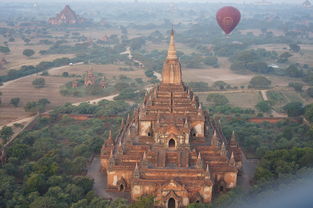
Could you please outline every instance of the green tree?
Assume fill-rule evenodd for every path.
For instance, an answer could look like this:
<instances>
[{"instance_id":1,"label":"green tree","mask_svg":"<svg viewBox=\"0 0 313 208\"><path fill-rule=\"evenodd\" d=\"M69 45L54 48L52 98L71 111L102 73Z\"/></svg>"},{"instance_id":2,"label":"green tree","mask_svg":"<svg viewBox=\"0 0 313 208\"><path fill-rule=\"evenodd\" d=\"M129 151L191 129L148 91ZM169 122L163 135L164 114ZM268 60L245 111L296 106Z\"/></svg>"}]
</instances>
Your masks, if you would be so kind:
<instances>
[{"instance_id":1,"label":"green tree","mask_svg":"<svg viewBox=\"0 0 313 208\"><path fill-rule=\"evenodd\" d=\"M215 81L212 86L214 88L219 90L223 90L229 87L230 87L230 85L223 81Z\"/></svg>"},{"instance_id":2,"label":"green tree","mask_svg":"<svg viewBox=\"0 0 313 208\"><path fill-rule=\"evenodd\" d=\"M142 197L137 201L132 203L129 207L130 208L143 208L154 207L154 197L152 196L148 196L146 197Z\"/></svg>"},{"instance_id":3,"label":"green tree","mask_svg":"<svg viewBox=\"0 0 313 208\"><path fill-rule=\"evenodd\" d=\"M252 87L258 89L265 89L270 87L271 83L272 82L265 77L263 76L256 76L254 77L250 80L250 87Z\"/></svg>"},{"instance_id":4,"label":"green tree","mask_svg":"<svg viewBox=\"0 0 313 208\"><path fill-rule=\"evenodd\" d=\"M46 106L51 103L50 102L48 99L44 98L40 99L39 99L37 103L37 107L39 111L40 112L44 112L46 110Z\"/></svg>"},{"instance_id":5,"label":"green tree","mask_svg":"<svg viewBox=\"0 0 313 208\"><path fill-rule=\"evenodd\" d=\"M294 90L298 92L302 92L303 88L304 85L302 83L296 82L292 82L288 84L288 86L294 88Z\"/></svg>"},{"instance_id":6,"label":"green tree","mask_svg":"<svg viewBox=\"0 0 313 208\"><path fill-rule=\"evenodd\" d=\"M23 41L26 42L24 43L28 45L29 44L31 40L27 38L24 38Z\"/></svg>"},{"instance_id":7,"label":"green tree","mask_svg":"<svg viewBox=\"0 0 313 208\"><path fill-rule=\"evenodd\" d=\"M229 103L229 101L224 95L218 94L209 94L207 97L207 101L212 102L213 102L215 106L221 105L225 105Z\"/></svg>"},{"instance_id":8,"label":"green tree","mask_svg":"<svg viewBox=\"0 0 313 208\"><path fill-rule=\"evenodd\" d=\"M29 206L29 208L57 208L59 207L57 202L55 198L49 197L43 196L45 197L39 197L34 200Z\"/></svg>"},{"instance_id":9,"label":"green tree","mask_svg":"<svg viewBox=\"0 0 313 208\"><path fill-rule=\"evenodd\" d=\"M23 51L23 55L29 57L33 56L35 53L35 51L31 49L26 49Z\"/></svg>"},{"instance_id":10,"label":"green tree","mask_svg":"<svg viewBox=\"0 0 313 208\"><path fill-rule=\"evenodd\" d=\"M67 72L63 72L62 75L64 77L69 77L69 73Z\"/></svg>"},{"instance_id":11,"label":"green tree","mask_svg":"<svg viewBox=\"0 0 313 208\"><path fill-rule=\"evenodd\" d=\"M301 49L302 48L298 45L294 43L290 43L292 44L289 44L289 47L291 51L298 53Z\"/></svg>"},{"instance_id":12,"label":"green tree","mask_svg":"<svg viewBox=\"0 0 313 208\"><path fill-rule=\"evenodd\" d=\"M215 67L218 67L218 59L216 57L212 56L208 56L203 59L203 63L204 63L208 65Z\"/></svg>"},{"instance_id":13,"label":"green tree","mask_svg":"<svg viewBox=\"0 0 313 208\"><path fill-rule=\"evenodd\" d=\"M188 86L195 92L205 92L209 90L208 83L204 82L192 82L188 83Z\"/></svg>"},{"instance_id":14,"label":"green tree","mask_svg":"<svg viewBox=\"0 0 313 208\"><path fill-rule=\"evenodd\" d=\"M271 108L270 102L266 101L259 101L261 102L257 103L256 108L260 111L266 113L267 113L271 112L272 106Z\"/></svg>"},{"instance_id":15,"label":"green tree","mask_svg":"<svg viewBox=\"0 0 313 208\"><path fill-rule=\"evenodd\" d=\"M18 106L20 102L20 98L16 97L14 99L13 97L10 101L10 105L11 104L16 107L18 107Z\"/></svg>"},{"instance_id":16,"label":"green tree","mask_svg":"<svg viewBox=\"0 0 313 208\"><path fill-rule=\"evenodd\" d=\"M82 188L74 184L69 184L65 187L65 191L68 195L69 193L70 198L72 202L76 202L80 199L82 198L84 192Z\"/></svg>"},{"instance_id":17,"label":"green tree","mask_svg":"<svg viewBox=\"0 0 313 208\"><path fill-rule=\"evenodd\" d=\"M43 174L39 174L33 173L26 179L26 190L28 193L38 191L39 193L43 193L45 192L47 187L46 180Z\"/></svg>"},{"instance_id":18,"label":"green tree","mask_svg":"<svg viewBox=\"0 0 313 208\"><path fill-rule=\"evenodd\" d=\"M305 114L304 115L307 120L311 122L313 122L313 104L312 104L305 106Z\"/></svg>"},{"instance_id":19,"label":"green tree","mask_svg":"<svg viewBox=\"0 0 313 208\"><path fill-rule=\"evenodd\" d=\"M4 46L0 46L0 52L2 53L6 53L4 54L10 53L10 49L9 48Z\"/></svg>"},{"instance_id":20,"label":"green tree","mask_svg":"<svg viewBox=\"0 0 313 208\"><path fill-rule=\"evenodd\" d=\"M34 80L33 79L32 85L36 88L41 88L45 87L45 79L43 78L38 78Z\"/></svg>"},{"instance_id":21,"label":"green tree","mask_svg":"<svg viewBox=\"0 0 313 208\"><path fill-rule=\"evenodd\" d=\"M4 126L0 131L0 137L6 140L10 139L13 135L14 133L12 128L7 126Z\"/></svg>"},{"instance_id":22,"label":"green tree","mask_svg":"<svg viewBox=\"0 0 313 208\"><path fill-rule=\"evenodd\" d=\"M38 108L37 110L38 105L37 107L37 102L29 102L24 106L24 110L27 112L34 112L32 113L37 112Z\"/></svg>"},{"instance_id":23,"label":"green tree","mask_svg":"<svg viewBox=\"0 0 313 208\"><path fill-rule=\"evenodd\" d=\"M287 104L283 107L284 111L286 111L288 115L288 117L293 117L303 115L304 111L304 107L302 103L300 102L292 102Z\"/></svg>"},{"instance_id":24,"label":"green tree","mask_svg":"<svg viewBox=\"0 0 313 208\"><path fill-rule=\"evenodd\" d=\"M309 95L311 97L313 97L313 87L309 87L311 88L308 88L306 92L308 96Z\"/></svg>"},{"instance_id":25,"label":"green tree","mask_svg":"<svg viewBox=\"0 0 313 208\"><path fill-rule=\"evenodd\" d=\"M287 75L291 77L302 77L303 75L303 71L296 66L296 65L293 64L289 66L286 70Z\"/></svg>"},{"instance_id":26,"label":"green tree","mask_svg":"<svg viewBox=\"0 0 313 208\"><path fill-rule=\"evenodd\" d=\"M277 62L280 63L284 63L288 62L288 58L292 56L293 55L288 52L285 52L283 53L279 56L279 58Z\"/></svg>"}]
</instances>

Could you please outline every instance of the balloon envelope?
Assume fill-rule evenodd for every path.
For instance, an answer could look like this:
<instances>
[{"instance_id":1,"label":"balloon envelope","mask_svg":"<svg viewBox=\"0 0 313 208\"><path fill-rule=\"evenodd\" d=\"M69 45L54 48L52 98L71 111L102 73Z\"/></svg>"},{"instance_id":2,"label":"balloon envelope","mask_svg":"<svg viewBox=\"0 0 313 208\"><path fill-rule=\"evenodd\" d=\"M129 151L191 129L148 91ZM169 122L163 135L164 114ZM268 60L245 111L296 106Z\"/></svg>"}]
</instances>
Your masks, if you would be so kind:
<instances>
[{"instance_id":1,"label":"balloon envelope","mask_svg":"<svg viewBox=\"0 0 313 208\"><path fill-rule=\"evenodd\" d=\"M237 26L240 21L241 15L239 10L235 8L230 6L227 6L222 8L217 12L216 17L216 19L219 25L223 30L226 34L227 34L231 33L236 26Z\"/></svg>"}]
</instances>

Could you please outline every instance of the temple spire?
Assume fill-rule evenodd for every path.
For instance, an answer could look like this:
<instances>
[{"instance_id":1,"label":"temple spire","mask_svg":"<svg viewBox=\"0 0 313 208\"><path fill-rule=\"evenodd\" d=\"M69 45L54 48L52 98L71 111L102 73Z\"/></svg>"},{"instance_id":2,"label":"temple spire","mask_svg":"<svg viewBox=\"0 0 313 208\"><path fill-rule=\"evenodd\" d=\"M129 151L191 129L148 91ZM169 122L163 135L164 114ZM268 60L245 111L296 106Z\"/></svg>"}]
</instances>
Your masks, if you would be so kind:
<instances>
[{"instance_id":1,"label":"temple spire","mask_svg":"<svg viewBox=\"0 0 313 208\"><path fill-rule=\"evenodd\" d=\"M175 43L174 38L174 30L172 29L170 37L170 41L168 51L167 57L164 64L162 74L162 83L167 84L173 84L178 85L182 84L182 78L181 65L178 58L177 59Z\"/></svg>"},{"instance_id":2,"label":"temple spire","mask_svg":"<svg viewBox=\"0 0 313 208\"><path fill-rule=\"evenodd\" d=\"M170 41L168 51L167 60L175 60L177 59L176 50L174 38L174 31L172 27L172 29L170 39Z\"/></svg>"}]
</instances>

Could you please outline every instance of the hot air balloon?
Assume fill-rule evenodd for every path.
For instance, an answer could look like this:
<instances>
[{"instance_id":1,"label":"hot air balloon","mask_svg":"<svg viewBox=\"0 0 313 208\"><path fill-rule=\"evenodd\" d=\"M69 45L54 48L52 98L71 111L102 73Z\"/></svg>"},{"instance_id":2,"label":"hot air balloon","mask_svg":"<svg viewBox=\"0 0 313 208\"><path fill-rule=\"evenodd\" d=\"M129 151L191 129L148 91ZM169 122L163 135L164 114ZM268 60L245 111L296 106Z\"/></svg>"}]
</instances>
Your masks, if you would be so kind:
<instances>
[{"instance_id":1,"label":"hot air balloon","mask_svg":"<svg viewBox=\"0 0 313 208\"><path fill-rule=\"evenodd\" d=\"M237 26L240 21L241 15L239 10L231 6L227 6L222 8L217 12L216 17L216 19L219 25L227 35L232 32L235 27Z\"/></svg>"}]
</instances>

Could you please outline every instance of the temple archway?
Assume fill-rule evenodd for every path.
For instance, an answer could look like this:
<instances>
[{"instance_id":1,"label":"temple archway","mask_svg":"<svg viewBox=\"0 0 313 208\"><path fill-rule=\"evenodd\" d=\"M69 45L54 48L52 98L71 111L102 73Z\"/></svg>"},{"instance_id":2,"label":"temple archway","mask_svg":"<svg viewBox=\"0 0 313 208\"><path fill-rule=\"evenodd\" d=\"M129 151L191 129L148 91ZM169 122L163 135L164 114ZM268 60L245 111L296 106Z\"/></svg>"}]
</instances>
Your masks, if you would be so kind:
<instances>
[{"instance_id":1,"label":"temple archway","mask_svg":"<svg viewBox=\"0 0 313 208\"><path fill-rule=\"evenodd\" d=\"M124 178L121 178L117 183L117 190L120 192L125 192L127 187L127 186L126 182Z\"/></svg>"},{"instance_id":2,"label":"temple archway","mask_svg":"<svg viewBox=\"0 0 313 208\"><path fill-rule=\"evenodd\" d=\"M171 148L175 148L176 144L175 140L172 138L171 138L168 143L168 147Z\"/></svg>"},{"instance_id":3,"label":"temple archway","mask_svg":"<svg viewBox=\"0 0 313 208\"><path fill-rule=\"evenodd\" d=\"M168 205L167 208L176 208L176 202L174 198L170 198L168 201Z\"/></svg>"},{"instance_id":4,"label":"temple archway","mask_svg":"<svg viewBox=\"0 0 313 208\"><path fill-rule=\"evenodd\" d=\"M124 190L124 185L122 184L120 184L119 189L120 192L123 192Z\"/></svg>"},{"instance_id":5,"label":"temple archway","mask_svg":"<svg viewBox=\"0 0 313 208\"><path fill-rule=\"evenodd\" d=\"M224 180L220 180L222 181L219 181L217 189L217 191L222 193L226 191L226 184Z\"/></svg>"}]
</instances>

